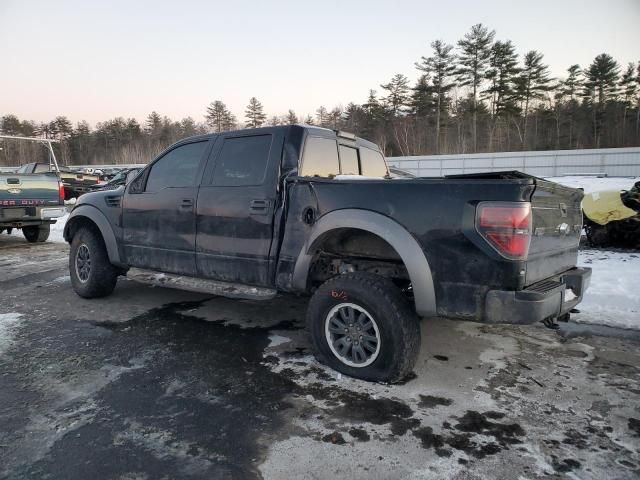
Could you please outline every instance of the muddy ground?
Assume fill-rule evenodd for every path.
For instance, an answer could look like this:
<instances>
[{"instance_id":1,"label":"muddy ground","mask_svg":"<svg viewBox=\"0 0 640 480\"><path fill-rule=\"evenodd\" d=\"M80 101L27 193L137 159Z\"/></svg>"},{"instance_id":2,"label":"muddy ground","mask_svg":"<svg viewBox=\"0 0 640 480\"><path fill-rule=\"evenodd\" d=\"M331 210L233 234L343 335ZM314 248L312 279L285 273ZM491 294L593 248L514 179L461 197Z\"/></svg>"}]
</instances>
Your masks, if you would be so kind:
<instances>
[{"instance_id":1,"label":"muddy ground","mask_svg":"<svg viewBox=\"0 0 640 480\"><path fill-rule=\"evenodd\" d=\"M370 384L341 376L311 358L303 328L306 300L285 295L268 302L234 300L146 286L131 280L121 279L112 297L85 301L72 292L66 267L66 244L27 245L21 238L0 235L0 478L111 479L359 478L510 479L559 478L628 479L640 477L640 338L628 332L568 325L559 333L540 327L489 326L436 319L422 321L423 350L412 379L401 385Z\"/></svg>"}]
</instances>

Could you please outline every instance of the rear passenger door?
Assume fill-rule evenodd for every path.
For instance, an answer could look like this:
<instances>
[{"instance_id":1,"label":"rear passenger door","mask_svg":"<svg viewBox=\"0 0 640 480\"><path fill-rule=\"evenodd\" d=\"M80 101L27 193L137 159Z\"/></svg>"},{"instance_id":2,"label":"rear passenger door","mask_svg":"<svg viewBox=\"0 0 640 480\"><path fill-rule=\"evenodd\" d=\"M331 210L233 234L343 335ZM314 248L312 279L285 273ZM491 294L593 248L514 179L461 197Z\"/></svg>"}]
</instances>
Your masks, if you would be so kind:
<instances>
[{"instance_id":1,"label":"rear passenger door","mask_svg":"<svg viewBox=\"0 0 640 480\"><path fill-rule=\"evenodd\" d=\"M273 232L273 219L278 195L277 188L284 137L284 129L274 129L258 133L234 133L223 136L218 141L208 163L199 192L197 204L197 218L196 259L198 274L204 277L225 281L261 286L272 285L273 264L271 252Z\"/></svg>"}]
</instances>

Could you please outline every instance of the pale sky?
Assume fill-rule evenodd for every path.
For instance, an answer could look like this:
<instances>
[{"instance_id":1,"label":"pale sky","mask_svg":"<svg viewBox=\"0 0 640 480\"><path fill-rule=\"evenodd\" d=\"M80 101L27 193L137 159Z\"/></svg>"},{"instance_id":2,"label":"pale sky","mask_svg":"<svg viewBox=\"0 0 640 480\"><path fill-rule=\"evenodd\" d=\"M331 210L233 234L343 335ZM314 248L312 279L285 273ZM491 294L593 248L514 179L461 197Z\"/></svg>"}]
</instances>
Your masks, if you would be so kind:
<instances>
[{"instance_id":1,"label":"pale sky","mask_svg":"<svg viewBox=\"0 0 640 480\"><path fill-rule=\"evenodd\" d=\"M26 120L47 121L58 115L66 115L74 122L85 119L91 124L118 116L134 117L142 121L153 109L176 120L189 115L201 122L207 105L216 98L225 102L241 121L250 96L256 96L263 104L268 115L283 114L291 107L301 118L321 105L331 109L334 105L365 102L369 89L378 89L396 73L403 73L413 81L419 76L413 65L423 55L431 55L429 44L439 38L454 44L477 22L496 30L496 39L512 39L520 54L532 49L541 50L554 75L561 76L570 64L588 65L598 53L607 52L623 65L640 60L640 0L505 0L311 1L233 1L41 0L0 0L0 116L11 112Z\"/></svg>"}]
</instances>

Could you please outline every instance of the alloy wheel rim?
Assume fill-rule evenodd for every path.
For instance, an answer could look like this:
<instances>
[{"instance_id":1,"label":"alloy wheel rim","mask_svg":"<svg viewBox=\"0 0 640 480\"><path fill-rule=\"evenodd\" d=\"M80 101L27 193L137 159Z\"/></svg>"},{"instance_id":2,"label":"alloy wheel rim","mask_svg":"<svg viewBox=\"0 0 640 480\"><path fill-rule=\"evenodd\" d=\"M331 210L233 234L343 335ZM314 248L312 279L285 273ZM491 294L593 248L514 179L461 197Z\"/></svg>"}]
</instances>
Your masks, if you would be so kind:
<instances>
[{"instance_id":1,"label":"alloy wheel rim","mask_svg":"<svg viewBox=\"0 0 640 480\"><path fill-rule=\"evenodd\" d=\"M373 317L361 306L351 303L340 303L332 308L327 315L325 321L325 333L327 342L333 354L344 364L352 367L361 368L371 365L377 358L380 352L381 342L379 329Z\"/></svg>"},{"instance_id":2,"label":"alloy wheel rim","mask_svg":"<svg viewBox=\"0 0 640 480\"><path fill-rule=\"evenodd\" d=\"M75 263L76 274L78 279L83 283L87 282L89 278L91 270L91 258L89 249L86 244L81 244L78 248L76 252Z\"/></svg>"}]
</instances>

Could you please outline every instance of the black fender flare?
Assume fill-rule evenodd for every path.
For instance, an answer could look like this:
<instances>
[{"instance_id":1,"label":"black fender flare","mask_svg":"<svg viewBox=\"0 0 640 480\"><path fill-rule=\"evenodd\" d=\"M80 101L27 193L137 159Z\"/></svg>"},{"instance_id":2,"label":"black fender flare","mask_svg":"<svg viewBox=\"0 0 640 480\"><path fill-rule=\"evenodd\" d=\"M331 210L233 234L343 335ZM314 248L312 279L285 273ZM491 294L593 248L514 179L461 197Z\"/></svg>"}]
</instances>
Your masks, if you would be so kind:
<instances>
[{"instance_id":1,"label":"black fender flare","mask_svg":"<svg viewBox=\"0 0 640 480\"><path fill-rule=\"evenodd\" d=\"M306 291L309 271L314 251L314 243L323 235L332 230L342 228L353 228L367 231L380 237L389 243L398 253L407 269L412 284L416 311L421 317L436 316L436 300L434 283L430 267L425 255L416 239L401 225L395 221L381 214L370 211L357 209L344 209L331 212L323 216L316 222L297 259L294 270L292 284L295 290Z\"/></svg>"},{"instance_id":2,"label":"black fender flare","mask_svg":"<svg viewBox=\"0 0 640 480\"><path fill-rule=\"evenodd\" d=\"M95 207L90 205L85 204L77 206L73 209L65 225L63 236L65 240L70 243L72 239L70 235L70 228L73 224L75 219L84 217L94 223L100 231L107 250L109 260L113 265L123 266L120 256L117 242L115 234L106 216Z\"/></svg>"}]
</instances>

